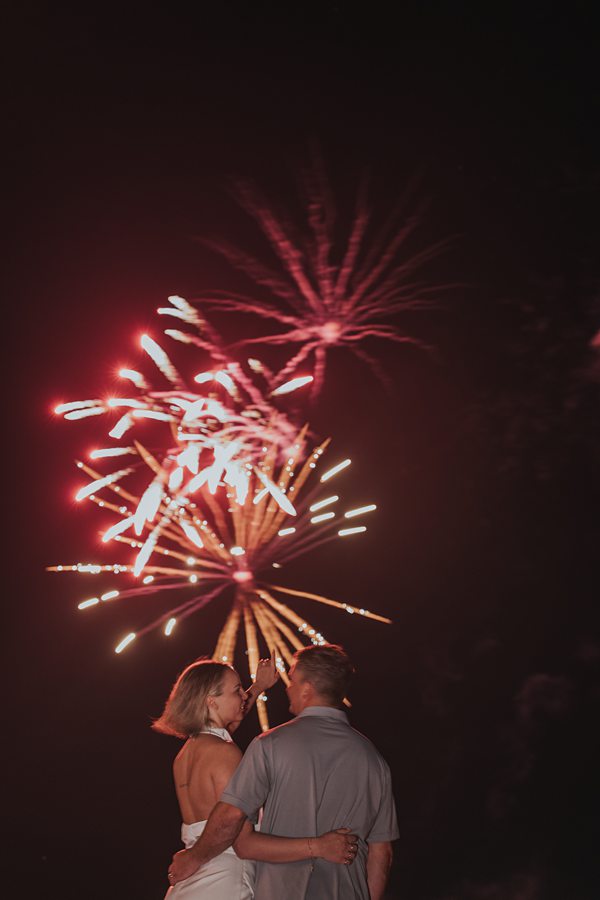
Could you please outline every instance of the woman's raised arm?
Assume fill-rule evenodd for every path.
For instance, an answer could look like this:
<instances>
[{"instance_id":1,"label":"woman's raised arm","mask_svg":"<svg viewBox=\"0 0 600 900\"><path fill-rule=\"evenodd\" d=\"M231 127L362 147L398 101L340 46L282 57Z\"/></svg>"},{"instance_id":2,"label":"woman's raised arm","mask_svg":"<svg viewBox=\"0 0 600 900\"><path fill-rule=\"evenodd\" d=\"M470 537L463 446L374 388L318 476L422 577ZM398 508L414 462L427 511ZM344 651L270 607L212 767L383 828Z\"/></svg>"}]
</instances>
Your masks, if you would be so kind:
<instances>
[{"instance_id":1,"label":"woman's raised arm","mask_svg":"<svg viewBox=\"0 0 600 900\"><path fill-rule=\"evenodd\" d=\"M279 678L279 674L276 664L276 650L273 648L269 659L260 659L258 665L255 680L245 692L246 698L244 713L245 716L252 709L261 693L273 686Z\"/></svg>"}]
</instances>

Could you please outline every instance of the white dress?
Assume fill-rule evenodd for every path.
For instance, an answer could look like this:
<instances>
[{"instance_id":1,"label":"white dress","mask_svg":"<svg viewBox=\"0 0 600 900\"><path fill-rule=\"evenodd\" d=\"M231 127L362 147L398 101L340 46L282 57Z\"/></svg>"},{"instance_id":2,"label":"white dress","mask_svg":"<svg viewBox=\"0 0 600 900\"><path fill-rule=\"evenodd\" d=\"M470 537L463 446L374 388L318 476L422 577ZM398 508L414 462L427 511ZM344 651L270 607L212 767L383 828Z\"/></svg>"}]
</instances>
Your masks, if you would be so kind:
<instances>
[{"instance_id":1,"label":"white dress","mask_svg":"<svg viewBox=\"0 0 600 900\"><path fill-rule=\"evenodd\" d=\"M231 846L230 847L210 861L187 879L168 889L165 900L219 900L251 900L254 896L254 862L250 860L240 860ZM207 820L182 825L181 834L186 850L193 846L204 830ZM231 737L225 729L213 727L202 732L216 735L225 741L231 742Z\"/></svg>"}]
</instances>

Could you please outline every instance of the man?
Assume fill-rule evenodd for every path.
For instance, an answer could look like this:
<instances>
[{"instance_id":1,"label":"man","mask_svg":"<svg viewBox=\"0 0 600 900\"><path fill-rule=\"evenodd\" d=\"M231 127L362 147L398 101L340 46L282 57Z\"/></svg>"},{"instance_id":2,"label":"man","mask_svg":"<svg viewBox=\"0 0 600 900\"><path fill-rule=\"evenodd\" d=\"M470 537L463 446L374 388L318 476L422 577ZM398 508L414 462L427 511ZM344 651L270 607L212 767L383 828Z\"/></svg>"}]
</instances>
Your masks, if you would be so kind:
<instances>
[{"instance_id":1,"label":"man","mask_svg":"<svg viewBox=\"0 0 600 900\"><path fill-rule=\"evenodd\" d=\"M296 718L255 738L210 816L204 832L192 849L175 854L169 873L171 884L186 878L235 841L246 817L255 822L259 811L263 807L261 831L288 837L312 836L347 825L359 837L355 861L344 867L317 858L290 863L256 863L255 900L347 900L382 900L392 860L391 841L399 837L388 766L369 740L352 728L341 706L354 668L341 646L321 645L298 650L289 673L290 683L287 689L291 711Z\"/></svg>"}]
</instances>

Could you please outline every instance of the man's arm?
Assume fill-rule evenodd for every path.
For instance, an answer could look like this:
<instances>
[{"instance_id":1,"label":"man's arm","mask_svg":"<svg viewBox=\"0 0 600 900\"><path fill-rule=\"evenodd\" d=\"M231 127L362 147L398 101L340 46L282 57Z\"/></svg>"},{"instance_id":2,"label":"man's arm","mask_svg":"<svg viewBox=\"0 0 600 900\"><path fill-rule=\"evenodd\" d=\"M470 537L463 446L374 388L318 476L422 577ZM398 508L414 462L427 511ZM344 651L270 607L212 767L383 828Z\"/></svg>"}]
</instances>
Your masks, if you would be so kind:
<instances>
[{"instance_id":1,"label":"man's arm","mask_svg":"<svg viewBox=\"0 0 600 900\"><path fill-rule=\"evenodd\" d=\"M189 877L197 871L200 867L231 846L238 836L247 817L243 811L232 805L219 801L211 813L204 831L192 848L180 851L174 855L169 871L169 880L172 885Z\"/></svg>"},{"instance_id":2,"label":"man's arm","mask_svg":"<svg viewBox=\"0 0 600 900\"><path fill-rule=\"evenodd\" d=\"M388 879L392 861L392 847L391 842L375 842L368 844L367 869L367 881L371 900L382 900Z\"/></svg>"},{"instance_id":3,"label":"man's arm","mask_svg":"<svg viewBox=\"0 0 600 900\"><path fill-rule=\"evenodd\" d=\"M169 872L171 883L176 883L191 876L201 866L229 847L238 836L246 817L253 818L268 796L269 786L269 773L261 738L255 738L248 748L238 767L232 774L226 771L231 762L233 744L224 744L219 753L220 765L216 765L211 774L216 796L221 798L212 811L202 836L189 851L181 851L174 856Z\"/></svg>"}]
</instances>

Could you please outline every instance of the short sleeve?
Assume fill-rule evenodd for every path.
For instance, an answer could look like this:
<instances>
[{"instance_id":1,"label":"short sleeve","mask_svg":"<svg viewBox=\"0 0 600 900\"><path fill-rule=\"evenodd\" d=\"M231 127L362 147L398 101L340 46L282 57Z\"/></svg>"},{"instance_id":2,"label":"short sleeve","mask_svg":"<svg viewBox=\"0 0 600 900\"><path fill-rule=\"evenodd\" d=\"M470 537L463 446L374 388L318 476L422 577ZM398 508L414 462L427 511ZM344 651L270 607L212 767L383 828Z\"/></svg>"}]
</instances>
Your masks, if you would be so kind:
<instances>
[{"instance_id":1,"label":"short sleeve","mask_svg":"<svg viewBox=\"0 0 600 900\"><path fill-rule=\"evenodd\" d=\"M383 768L382 777L382 792L380 805L374 823L366 839L368 843L387 842L395 840L399 838L399 832L395 805L393 797L390 771L387 763L381 760Z\"/></svg>"},{"instance_id":2,"label":"short sleeve","mask_svg":"<svg viewBox=\"0 0 600 900\"><path fill-rule=\"evenodd\" d=\"M221 800L242 810L252 823L256 823L259 809L264 805L269 792L270 784L269 768L267 762L264 745L264 740L259 736L252 741L221 796Z\"/></svg>"}]
</instances>

